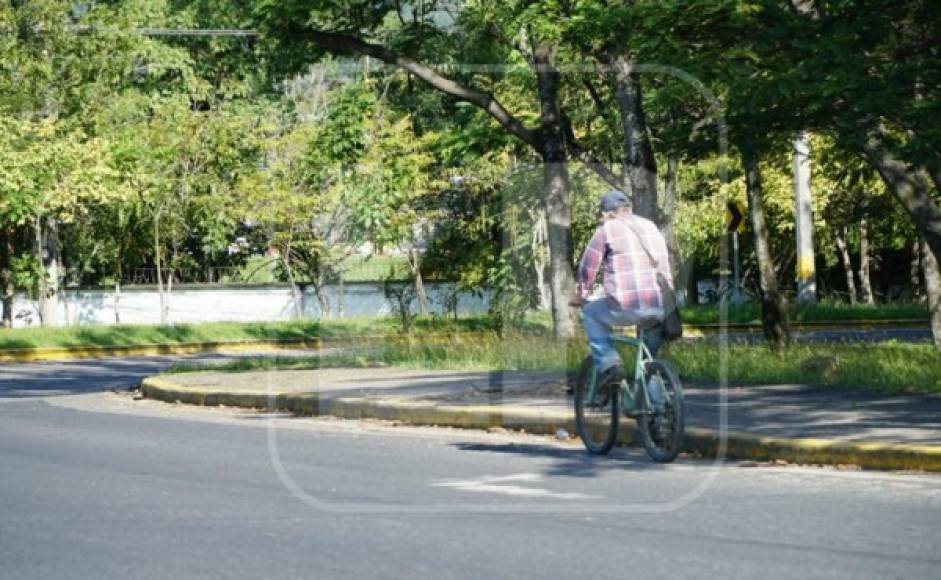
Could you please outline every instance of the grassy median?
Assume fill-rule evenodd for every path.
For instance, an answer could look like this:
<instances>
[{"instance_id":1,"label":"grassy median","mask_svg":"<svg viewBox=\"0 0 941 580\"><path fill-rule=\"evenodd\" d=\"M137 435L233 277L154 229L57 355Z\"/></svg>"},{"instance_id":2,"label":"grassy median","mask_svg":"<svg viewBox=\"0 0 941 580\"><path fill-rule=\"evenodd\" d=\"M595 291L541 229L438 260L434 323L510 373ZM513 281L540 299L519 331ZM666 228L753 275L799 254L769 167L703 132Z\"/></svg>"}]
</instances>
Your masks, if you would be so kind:
<instances>
[{"instance_id":1,"label":"grassy median","mask_svg":"<svg viewBox=\"0 0 941 580\"><path fill-rule=\"evenodd\" d=\"M50 328L0 329L0 350L49 347L126 346L250 340L298 340L315 337L344 337L398 333L402 330L398 319L393 317L365 317L357 318L276 322L226 322L170 325L111 325ZM837 303L822 303L812 307L794 309L791 314L793 321L890 320L927 320L927 313L925 305L897 304L871 307L861 306L853 307ZM462 316L457 322L442 316L417 317L414 323L413 333L494 330L499 326L496 319L486 315ZM683 307L683 319L688 324L711 324L720 321L720 311L716 305ZM732 323L760 322L759 305L746 304L728 311L728 321ZM531 313L526 319L529 327L548 327L551 323L548 313Z\"/></svg>"},{"instance_id":2,"label":"grassy median","mask_svg":"<svg viewBox=\"0 0 941 580\"><path fill-rule=\"evenodd\" d=\"M931 344L886 343L852 344L845 343L796 345L775 354L763 345L732 344L728 351L728 379L731 383L752 384L796 383L872 390L887 393L941 393L941 357ZM389 365L407 368L453 370L575 370L587 352L583 339L563 344L533 333L496 335L454 336L445 343L414 341L335 357L269 358L248 358L226 364L212 370L233 371L291 369L312 369L339 366L360 366ZM676 365L684 379L690 381L718 382L720 378L720 351L717 345L704 342L681 342L666 346L661 354ZM176 371L195 370L195 367L178 367ZM632 352L624 352L625 360L631 360Z\"/></svg>"},{"instance_id":3,"label":"grassy median","mask_svg":"<svg viewBox=\"0 0 941 580\"><path fill-rule=\"evenodd\" d=\"M25 348L119 346L258 340L300 340L314 338L330 338L396 334L402 331L398 319L390 317L368 317L315 321L265 322L249 323L227 322L169 325L138 325L88 326L57 328L32 328L0 330L0 350ZM487 316L468 316L453 320L448 317L417 317L413 324L413 333L495 330L497 326L496 320Z\"/></svg>"},{"instance_id":4,"label":"grassy median","mask_svg":"<svg viewBox=\"0 0 941 580\"><path fill-rule=\"evenodd\" d=\"M901 320L928 320L927 305L906 303L883 304L871 306L862 305L852 306L843 302L822 301L815 305L792 305L789 313L792 322L819 322ZM720 322L720 308L715 305L703 305L682 307L683 321L688 324L714 324ZM760 323L760 305L756 303L747 303L740 306L727 308L727 323Z\"/></svg>"}]
</instances>

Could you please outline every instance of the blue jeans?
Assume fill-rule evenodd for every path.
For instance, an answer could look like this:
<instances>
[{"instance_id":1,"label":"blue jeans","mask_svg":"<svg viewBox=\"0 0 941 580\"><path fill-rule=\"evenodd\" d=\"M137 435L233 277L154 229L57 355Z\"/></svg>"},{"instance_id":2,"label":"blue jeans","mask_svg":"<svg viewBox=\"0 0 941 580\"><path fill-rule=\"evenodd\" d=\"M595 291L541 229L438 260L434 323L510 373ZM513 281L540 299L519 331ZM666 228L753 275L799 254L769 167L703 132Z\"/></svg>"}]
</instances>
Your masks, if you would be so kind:
<instances>
[{"instance_id":1,"label":"blue jeans","mask_svg":"<svg viewBox=\"0 0 941 580\"><path fill-rule=\"evenodd\" d=\"M586 302L582 308L582 320L596 368L600 374L612 366L622 364L621 358L615 349L611 337L612 327L635 325L645 329L644 341L652 356L656 356L662 341L662 329L661 320L663 316L662 309L655 309L639 311L625 310L611 300L605 298Z\"/></svg>"}]
</instances>

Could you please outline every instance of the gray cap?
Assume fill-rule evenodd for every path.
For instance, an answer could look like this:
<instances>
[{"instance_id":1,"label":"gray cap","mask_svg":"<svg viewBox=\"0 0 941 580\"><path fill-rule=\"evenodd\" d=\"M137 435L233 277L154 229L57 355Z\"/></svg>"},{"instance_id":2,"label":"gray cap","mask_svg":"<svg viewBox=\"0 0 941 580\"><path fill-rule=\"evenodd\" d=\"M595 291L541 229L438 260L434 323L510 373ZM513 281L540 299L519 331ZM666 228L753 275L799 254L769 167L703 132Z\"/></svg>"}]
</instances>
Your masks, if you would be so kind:
<instances>
[{"instance_id":1,"label":"gray cap","mask_svg":"<svg viewBox=\"0 0 941 580\"><path fill-rule=\"evenodd\" d=\"M629 207L631 203L628 197L622 192L618 190L612 190L602 195L600 202L600 210L603 212L608 212L616 210L623 207Z\"/></svg>"}]
</instances>

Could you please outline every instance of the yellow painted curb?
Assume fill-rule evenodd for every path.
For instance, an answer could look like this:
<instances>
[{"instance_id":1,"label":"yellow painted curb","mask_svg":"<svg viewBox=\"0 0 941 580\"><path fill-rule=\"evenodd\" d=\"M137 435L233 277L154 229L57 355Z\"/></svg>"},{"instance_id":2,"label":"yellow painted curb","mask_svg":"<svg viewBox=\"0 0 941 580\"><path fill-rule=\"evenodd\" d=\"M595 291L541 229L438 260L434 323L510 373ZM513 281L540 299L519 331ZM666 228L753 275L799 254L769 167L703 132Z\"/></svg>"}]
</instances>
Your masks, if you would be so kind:
<instances>
[{"instance_id":1,"label":"yellow painted curb","mask_svg":"<svg viewBox=\"0 0 941 580\"><path fill-rule=\"evenodd\" d=\"M109 356L141 356L207 353L225 351L272 350L295 348L320 348L324 342L320 339L307 339L305 340L286 340L282 341L272 340L204 342L119 346L57 347L0 350L0 363L79 359Z\"/></svg>"},{"instance_id":2,"label":"yellow painted curb","mask_svg":"<svg viewBox=\"0 0 941 580\"><path fill-rule=\"evenodd\" d=\"M325 347L338 347L362 345L378 342L406 342L417 339L416 336L396 334L392 335L371 335L352 337L315 337L304 339L285 339L202 342L117 346L53 347L14 349L0 350L0 363L49 361L56 360L70 360L111 356L136 356L177 355L201 353L230 352L239 352L259 350L279 350L299 348L319 349ZM451 338L453 336L471 337L485 334L478 332L460 332L456 333L429 333L421 337L422 342L432 342Z\"/></svg>"},{"instance_id":3,"label":"yellow painted curb","mask_svg":"<svg viewBox=\"0 0 941 580\"><path fill-rule=\"evenodd\" d=\"M485 429L497 427L537 434L554 435L560 428L575 433L574 413L554 410L544 410L508 405L499 407L482 405L476 406L438 405L430 402L387 398L325 398L316 393L286 393L270 395L263 392L247 393L228 393L218 390L178 385L162 377L150 377L142 380L141 391L145 397L162 401L211 406L226 406L285 411L304 416L330 415L342 418L396 420L417 425L433 425L472 429ZM832 465L856 465L862 468L884 470L913 470L941 472L941 446L892 443L858 442L813 438L776 438L729 432L724 441L718 432L707 429L692 427L686 429L684 451L693 452L705 457L764 461L783 460L794 463ZM633 444L634 421L624 418L619 436L619 444Z\"/></svg>"}]
</instances>

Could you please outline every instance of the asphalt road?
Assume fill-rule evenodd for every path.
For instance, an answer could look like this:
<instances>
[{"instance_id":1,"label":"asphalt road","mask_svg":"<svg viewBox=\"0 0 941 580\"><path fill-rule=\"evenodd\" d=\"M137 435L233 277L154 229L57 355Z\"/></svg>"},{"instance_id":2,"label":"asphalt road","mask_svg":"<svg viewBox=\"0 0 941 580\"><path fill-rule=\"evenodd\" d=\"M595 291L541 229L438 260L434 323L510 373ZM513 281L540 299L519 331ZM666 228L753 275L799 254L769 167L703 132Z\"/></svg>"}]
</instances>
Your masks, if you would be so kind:
<instances>
[{"instance_id":1,"label":"asphalt road","mask_svg":"<svg viewBox=\"0 0 941 580\"><path fill-rule=\"evenodd\" d=\"M0 364L0 400L12 398L65 395L96 392L115 389L125 389L138 385L143 378L157 373L171 366L179 364L197 364L241 358L247 356L282 356L327 354L334 353L336 349L327 349L322 351L286 349L275 351L156 356L110 357L87 359L7 364Z\"/></svg>"},{"instance_id":2,"label":"asphalt road","mask_svg":"<svg viewBox=\"0 0 941 580\"><path fill-rule=\"evenodd\" d=\"M135 400L129 395L93 393L37 397L0 395L0 578L187 578L191 577L282 578L422 577L466 578L693 577L700 578L941 577L941 477L924 475L873 473L788 467L720 466L689 459L667 466L654 465L641 455L620 450L609 458L590 458L575 444L528 436L403 427L325 419L275 418L232 410L200 409Z\"/></svg>"}]
</instances>

